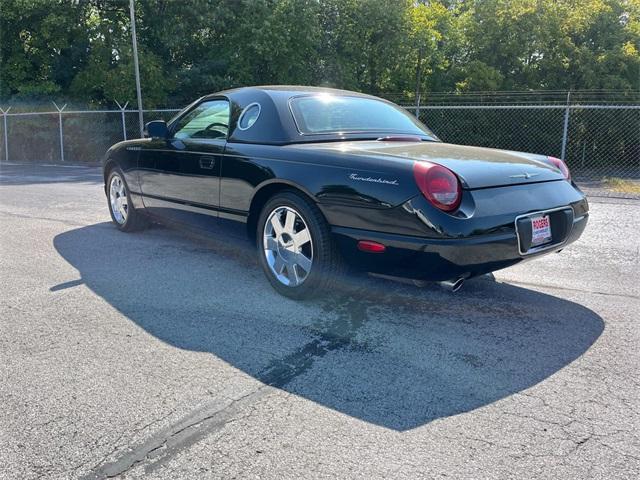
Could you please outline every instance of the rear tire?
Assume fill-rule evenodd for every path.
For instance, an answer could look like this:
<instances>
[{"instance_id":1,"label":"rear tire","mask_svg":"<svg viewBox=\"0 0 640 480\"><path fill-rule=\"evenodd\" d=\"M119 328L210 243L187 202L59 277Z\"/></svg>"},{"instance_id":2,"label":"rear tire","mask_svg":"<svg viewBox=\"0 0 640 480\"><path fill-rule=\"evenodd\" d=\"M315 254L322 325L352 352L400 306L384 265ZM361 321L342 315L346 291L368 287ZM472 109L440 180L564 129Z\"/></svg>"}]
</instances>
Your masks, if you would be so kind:
<instances>
[{"instance_id":1,"label":"rear tire","mask_svg":"<svg viewBox=\"0 0 640 480\"><path fill-rule=\"evenodd\" d=\"M295 299L305 299L314 297L334 287L342 271L342 267L339 255L332 240L329 226L317 206L296 192L287 191L277 194L266 202L257 221L256 243L259 260L264 272L274 289L283 295Z\"/></svg>"},{"instance_id":2,"label":"rear tire","mask_svg":"<svg viewBox=\"0 0 640 480\"><path fill-rule=\"evenodd\" d=\"M117 167L110 171L106 185L106 191L109 211L113 222L119 230L126 232L131 232L140 230L147 226L147 221L145 217L133 207L130 194L122 170Z\"/></svg>"}]
</instances>

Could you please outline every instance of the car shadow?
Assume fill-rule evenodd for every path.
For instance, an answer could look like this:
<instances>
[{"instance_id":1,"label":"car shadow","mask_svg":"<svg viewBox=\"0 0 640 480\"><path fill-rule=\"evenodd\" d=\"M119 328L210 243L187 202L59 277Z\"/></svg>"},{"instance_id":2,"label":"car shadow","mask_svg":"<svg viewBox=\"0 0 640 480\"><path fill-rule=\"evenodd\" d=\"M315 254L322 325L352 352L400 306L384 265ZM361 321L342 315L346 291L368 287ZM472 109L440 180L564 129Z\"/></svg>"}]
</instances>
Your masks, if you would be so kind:
<instances>
[{"instance_id":1,"label":"car shadow","mask_svg":"<svg viewBox=\"0 0 640 480\"><path fill-rule=\"evenodd\" d=\"M548 378L584 354L603 331L603 320L591 310L570 301L512 285L485 280L472 280L457 294L361 276L350 277L319 301L295 302L277 295L269 286L254 258L253 248L230 235L195 240L173 230L156 228L135 235L123 235L107 222L63 232L54 238L54 245L61 256L80 272L81 279L50 286L53 293L83 283L145 331L176 348L210 353L261 381L361 420L399 431L411 429L436 419L470 411L522 391Z\"/></svg>"}]
</instances>

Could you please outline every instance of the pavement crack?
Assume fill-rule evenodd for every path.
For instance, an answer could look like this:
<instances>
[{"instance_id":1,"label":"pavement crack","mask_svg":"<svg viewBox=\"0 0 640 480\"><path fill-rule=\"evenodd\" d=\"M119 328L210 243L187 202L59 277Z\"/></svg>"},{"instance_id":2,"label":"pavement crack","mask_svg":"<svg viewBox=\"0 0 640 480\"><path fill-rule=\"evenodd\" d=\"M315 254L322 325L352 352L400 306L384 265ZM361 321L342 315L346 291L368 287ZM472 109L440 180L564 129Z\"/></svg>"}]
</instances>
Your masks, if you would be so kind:
<instances>
[{"instance_id":1,"label":"pavement crack","mask_svg":"<svg viewBox=\"0 0 640 480\"><path fill-rule=\"evenodd\" d=\"M139 465L153 458L158 464L158 457L170 458L177 452L189 447L208 434L221 429L227 424L235 420L234 416L248 406L257 401L271 390L266 385L257 389L224 405L217 402L194 411L181 420L159 432L113 461L99 465L82 478L86 480L92 480L112 478L124 474Z\"/></svg>"},{"instance_id":2,"label":"pavement crack","mask_svg":"<svg viewBox=\"0 0 640 480\"><path fill-rule=\"evenodd\" d=\"M236 420L235 416L244 408L248 408L273 387L281 389L309 370L317 360L334 351L347 348L365 348L354 341L359 329L367 318L367 307L360 305L350 297L345 297L341 303L323 306L324 310L337 314L337 318L328 324L318 325L315 338L290 354L271 363L257 377L264 385L256 390L221 407L218 403L196 410L180 421L158 433L112 462L104 463L105 459L113 455L113 451L83 479L103 479L118 476L145 462L153 460L152 464L147 466L147 470L154 469L173 456L176 452L189 447L205 436L222 429L225 425Z\"/></svg>"}]
</instances>

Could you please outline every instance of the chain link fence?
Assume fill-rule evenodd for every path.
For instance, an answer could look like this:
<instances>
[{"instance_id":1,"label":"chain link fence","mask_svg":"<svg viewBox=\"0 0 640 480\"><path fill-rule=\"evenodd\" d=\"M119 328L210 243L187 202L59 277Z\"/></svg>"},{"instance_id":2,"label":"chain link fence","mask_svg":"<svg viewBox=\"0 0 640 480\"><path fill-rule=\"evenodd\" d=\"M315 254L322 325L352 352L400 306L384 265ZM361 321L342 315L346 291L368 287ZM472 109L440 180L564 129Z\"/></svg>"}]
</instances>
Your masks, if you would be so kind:
<instances>
[{"instance_id":1,"label":"chain link fence","mask_svg":"<svg viewBox=\"0 0 640 480\"><path fill-rule=\"evenodd\" d=\"M82 164L98 164L109 147L115 143L127 139L140 138L138 110L96 110L76 111L63 109L59 112L29 112L15 113L10 111L5 113L0 112L2 119L0 123L0 161L23 163ZM157 110L143 110L145 122L159 119L170 120L180 109L159 109Z\"/></svg>"},{"instance_id":2,"label":"chain link fence","mask_svg":"<svg viewBox=\"0 0 640 480\"><path fill-rule=\"evenodd\" d=\"M466 104L455 102L439 105L405 106L411 113L415 114L445 142L538 153L559 157L566 161L574 178L593 193L640 197L640 105L634 102L614 105L605 102L582 104L551 102L527 103L512 106L484 101ZM63 107L60 111L38 112L15 112L0 109L0 161L40 163L97 164L109 146L121 140L139 137L138 111L125 109L78 111L67 110ZM179 109L143 110L145 122L158 119L169 120Z\"/></svg>"},{"instance_id":3,"label":"chain link fence","mask_svg":"<svg viewBox=\"0 0 640 480\"><path fill-rule=\"evenodd\" d=\"M419 108L419 118L442 139L447 142L546 154L565 159L575 178L583 180L598 180L608 177L619 177L640 180L640 105L574 105L566 106L544 105L508 106L425 106Z\"/></svg>"}]
</instances>

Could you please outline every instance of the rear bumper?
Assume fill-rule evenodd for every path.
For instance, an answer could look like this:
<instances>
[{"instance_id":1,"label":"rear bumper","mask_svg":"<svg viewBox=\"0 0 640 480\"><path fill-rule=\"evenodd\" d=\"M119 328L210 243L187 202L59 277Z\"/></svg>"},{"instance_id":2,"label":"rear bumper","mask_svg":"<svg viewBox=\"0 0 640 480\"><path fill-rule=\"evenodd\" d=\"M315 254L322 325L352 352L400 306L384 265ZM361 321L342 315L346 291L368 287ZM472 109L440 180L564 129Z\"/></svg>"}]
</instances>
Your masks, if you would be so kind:
<instances>
[{"instance_id":1,"label":"rear bumper","mask_svg":"<svg viewBox=\"0 0 640 480\"><path fill-rule=\"evenodd\" d=\"M522 245L515 228L505 232L451 239L435 239L377 232L366 230L342 227L333 227L332 232L335 240L343 256L349 264L365 271L395 276L435 281L442 281L462 277L468 278L508 267L517 263L549 253L556 252L578 239L586 226L588 219L588 212L578 216L571 216L561 237L555 238L547 248L521 255ZM370 240L386 245L385 253L368 253L358 250L357 243L361 240Z\"/></svg>"}]
</instances>

